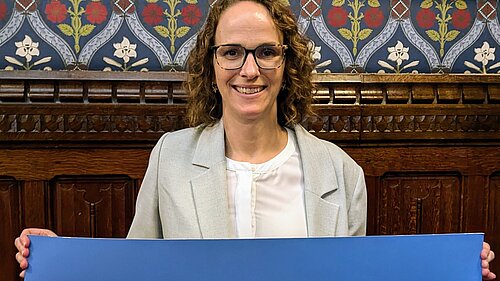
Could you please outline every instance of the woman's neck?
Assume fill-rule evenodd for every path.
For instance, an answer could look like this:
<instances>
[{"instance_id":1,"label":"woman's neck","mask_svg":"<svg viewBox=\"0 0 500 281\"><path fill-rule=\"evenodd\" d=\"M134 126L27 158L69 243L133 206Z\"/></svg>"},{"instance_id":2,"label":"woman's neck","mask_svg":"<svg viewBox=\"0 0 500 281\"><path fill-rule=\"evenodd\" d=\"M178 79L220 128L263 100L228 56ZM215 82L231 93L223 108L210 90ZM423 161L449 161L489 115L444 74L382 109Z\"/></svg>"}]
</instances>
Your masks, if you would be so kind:
<instances>
[{"instance_id":1,"label":"woman's neck","mask_svg":"<svg viewBox=\"0 0 500 281\"><path fill-rule=\"evenodd\" d=\"M236 120L228 120L223 118L225 133L225 143L226 157L236 161L247 162L255 164L263 163L271 159L281 152L286 147L288 140L288 136L286 130L278 124L277 120L270 122L239 122Z\"/></svg>"}]
</instances>

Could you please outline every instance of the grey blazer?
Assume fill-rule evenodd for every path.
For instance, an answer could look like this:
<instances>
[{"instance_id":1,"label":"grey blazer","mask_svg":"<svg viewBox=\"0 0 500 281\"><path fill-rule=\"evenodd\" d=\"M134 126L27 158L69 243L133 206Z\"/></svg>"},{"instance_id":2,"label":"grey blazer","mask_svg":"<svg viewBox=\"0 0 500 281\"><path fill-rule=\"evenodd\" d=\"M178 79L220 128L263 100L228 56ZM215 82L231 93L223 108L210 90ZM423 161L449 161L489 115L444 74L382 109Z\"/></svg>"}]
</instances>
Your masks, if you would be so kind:
<instances>
[{"instance_id":1,"label":"grey blazer","mask_svg":"<svg viewBox=\"0 0 500 281\"><path fill-rule=\"evenodd\" d=\"M136 213L127 238L235 238L235 229L229 216L226 174L226 163L224 141L224 129L221 121L212 126L203 126L185 129L163 135L154 148L150 156L149 165L136 202ZM304 177L307 230L309 237L366 235L366 209L367 202L366 189L363 171L345 152L332 143L319 139L308 132L301 125L296 125L294 129L299 147Z\"/></svg>"}]
</instances>

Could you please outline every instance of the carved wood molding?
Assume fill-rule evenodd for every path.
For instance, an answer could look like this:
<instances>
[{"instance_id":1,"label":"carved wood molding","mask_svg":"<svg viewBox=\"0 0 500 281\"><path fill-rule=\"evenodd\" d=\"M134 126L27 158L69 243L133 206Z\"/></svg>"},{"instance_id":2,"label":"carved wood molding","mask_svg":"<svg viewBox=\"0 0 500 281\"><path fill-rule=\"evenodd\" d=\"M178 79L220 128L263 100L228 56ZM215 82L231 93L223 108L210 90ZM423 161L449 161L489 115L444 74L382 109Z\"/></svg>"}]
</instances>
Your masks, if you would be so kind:
<instances>
[{"instance_id":1,"label":"carved wood molding","mask_svg":"<svg viewBox=\"0 0 500 281\"><path fill-rule=\"evenodd\" d=\"M187 127L184 119L185 111L185 105L129 105L125 104L119 106L106 104L94 105L63 105L59 104L37 105L0 105L0 141L35 141L67 140L84 141L100 140L123 141L131 140L142 141L157 140L163 133Z\"/></svg>"},{"instance_id":2,"label":"carved wood molding","mask_svg":"<svg viewBox=\"0 0 500 281\"><path fill-rule=\"evenodd\" d=\"M317 116L307 118L304 124L307 129L325 139L332 140L341 140L345 139L356 140L405 140L420 139L424 140L439 139L487 139L496 140L500 139L500 107L483 105L397 105L362 105L346 110L339 106L316 106Z\"/></svg>"},{"instance_id":3,"label":"carved wood molding","mask_svg":"<svg viewBox=\"0 0 500 281\"><path fill-rule=\"evenodd\" d=\"M496 140L500 139L500 107L483 105L458 105L454 106L440 105L427 106L423 105L364 105L347 108L331 105L319 105L315 107L317 115L306 118L303 123L306 129L327 140L389 140L422 139L426 140L437 139L469 139ZM123 105L118 106L110 105L22 105L0 105L0 141L100 140L116 141L131 140L154 141L163 133L187 127L184 105L143 105L139 106Z\"/></svg>"},{"instance_id":4,"label":"carved wood molding","mask_svg":"<svg viewBox=\"0 0 500 281\"><path fill-rule=\"evenodd\" d=\"M186 98L182 85L187 73L154 72L150 73L126 73L79 71L57 71L53 72L33 71L0 71L0 142L14 143L29 141L107 141L115 142L134 141L155 142L163 133L187 127L185 114ZM500 75L447 75L431 74L409 75L347 74L315 74L314 79L318 86L315 109L317 115L306 118L302 123L306 128L321 138L334 141L404 141L423 140L427 141L462 140L500 141Z\"/></svg>"}]
</instances>

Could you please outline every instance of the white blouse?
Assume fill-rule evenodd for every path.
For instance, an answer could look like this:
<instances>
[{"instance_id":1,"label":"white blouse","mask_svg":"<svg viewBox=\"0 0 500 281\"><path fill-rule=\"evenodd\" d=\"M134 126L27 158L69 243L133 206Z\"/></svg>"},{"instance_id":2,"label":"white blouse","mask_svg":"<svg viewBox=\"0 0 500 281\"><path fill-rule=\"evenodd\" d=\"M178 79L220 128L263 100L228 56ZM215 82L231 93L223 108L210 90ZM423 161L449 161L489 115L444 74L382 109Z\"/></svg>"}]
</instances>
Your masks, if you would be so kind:
<instances>
[{"instance_id":1,"label":"white blouse","mask_svg":"<svg viewBox=\"0 0 500 281\"><path fill-rule=\"evenodd\" d=\"M235 227L235 232L238 238L307 237L307 230L304 197L304 183L301 162L294 132L287 128L288 140L286 147L272 159L264 163L258 164L237 161L227 158L227 173L230 216Z\"/></svg>"}]
</instances>

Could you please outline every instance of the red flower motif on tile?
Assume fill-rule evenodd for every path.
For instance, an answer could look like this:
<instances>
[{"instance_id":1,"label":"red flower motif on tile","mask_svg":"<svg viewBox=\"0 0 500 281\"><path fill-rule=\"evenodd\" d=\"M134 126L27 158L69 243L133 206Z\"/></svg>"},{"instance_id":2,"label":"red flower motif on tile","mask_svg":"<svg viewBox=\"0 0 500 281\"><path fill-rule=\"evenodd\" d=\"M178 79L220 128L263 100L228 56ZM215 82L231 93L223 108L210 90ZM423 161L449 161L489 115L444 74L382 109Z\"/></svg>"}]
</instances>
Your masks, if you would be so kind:
<instances>
[{"instance_id":1,"label":"red flower motif on tile","mask_svg":"<svg viewBox=\"0 0 500 281\"><path fill-rule=\"evenodd\" d=\"M464 9L465 10L456 10L456 11L452 13L452 19L451 21L453 26L458 29L464 29L468 27L471 21L471 16L468 10Z\"/></svg>"},{"instance_id":2,"label":"red flower motif on tile","mask_svg":"<svg viewBox=\"0 0 500 281\"><path fill-rule=\"evenodd\" d=\"M67 17L67 8L64 4L57 0L52 1L46 5L45 12L46 15L48 20L54 23L60 23L64 21Z\"/></svg>"},{"instance_id":3,"label":"red flower motif on tile","mask_svg":"<svg viewBox=\"0 0 500 281\"><path fill-rule=\"evenodd\" d=\"M416 18L417 22L420 27L424 29L428 29L432 27L435 23L436 14L432 11L429 9L422 9L417 13Z\"/></svg>"},{"instance_id":4,"label":"red flower motif on tile","mask_svg":"<svg viewBox=\"0 0 500 281\"><path fill-rule=\"evenodd\" d=\"M0 20L2 20L6 17L7 13L7 4L3 1L1 1L0 4Z\"/></svg>"},{"instance_id":5,"label":"red flower motif on tile","mask_svg":"<svg viewBox=\"0 0 500 281\"><path fill-rule=\"evenodd\" d=\"M183 19L182 19L185 24L193 26L200 22L202 15L201 9L196 5L194 4L189 4L181 10L181 13L183 17Z\"/></svg>"},{"instance_id":6,"label":"red flower motif on tile","mask_svg":"<svg viewBox=\"0 0 500 281\"><path fill-rule=\"evenodd\" d=\"M373 28L377 28L381 26L384 20L384 16L382 10L378 8L371 7L366 10L365 15L365 22L368 27Z\"/></svg>"},{"instance_id":7,"label":"red flower motif on tile","mask_svg":"<svg viewBox=\"0 0 500 281\"><path fill-rule=\"evenodd\" d=\"M327 17L328 21L328 22L331 26L336 27L341 27L345 25L347 23L348 15L347 11L344 8L340 7L334 7L329 10Z\"/></svg>"},{"instance_id":8,"label":"red flower motif on tile","mask_svg":"<svg viewBox=\"0 0 500 281\"><path fill-rule=\"evenodd\" d=\"M145 7L142 12L142 16L144 17L144 21L148 24L152 26L155 26L159 24L163 19L163 12L162 8L158 5L154 3L150 3L145 6Z\"/></svg>"},{"instance_id":9,"label":"red flower motif on tile","mask_svg":"<svg viewBox=\"0 0 500 281\"><path fill-rule=\"evenodd\" d=\"M99 24L103 23L106 20L107 16L107 10L105 5L100 2L90 2L86 7L86 11L85 13L88 21L93 24Z\"/></svg>"}]
</instances>

